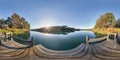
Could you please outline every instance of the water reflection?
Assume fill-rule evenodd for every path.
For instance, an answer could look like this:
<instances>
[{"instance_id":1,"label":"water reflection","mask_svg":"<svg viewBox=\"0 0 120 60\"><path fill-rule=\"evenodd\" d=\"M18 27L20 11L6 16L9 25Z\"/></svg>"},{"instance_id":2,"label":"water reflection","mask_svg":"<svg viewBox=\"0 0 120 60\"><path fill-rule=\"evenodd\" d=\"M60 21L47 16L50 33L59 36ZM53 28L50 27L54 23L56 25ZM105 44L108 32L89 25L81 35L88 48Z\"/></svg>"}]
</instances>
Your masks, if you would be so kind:
<instances>
[{"instance_id":1,"label":"water reflection","mask_svg":"<svg viewBox=\"0 0 120 60\"><path fill-rule=\"evenodd\" d=\"M87 33L89 36L89 38L95 38L94 32L90 31L78 31L70 33L65 34L67 35L63 34L56 34L44 33L32 31L31 30L30 34L31 32L30 37L34 37L34 45L39 45L40 44L47 48L55 50L67 50L72 49L78 46L82 43L85 43L85 38L87 37L85 37Z\"/></svg>"},{"instance_id":2,"label":"water reflection","mask_svg":"<svg viewBox=\"0 0 120 60\"><path fill-rule=\"evenodd\" d=\"M34 39L34 45L42 45L47 48L55 50L67 50L75 48L81 44L81 43L85 43L86 42L85 38L86 40L86 34L88 34L89 38L94 38L98 35L94 35L97 34L92 31L81 31L67 32L52 33L43 33L34 31L30 31L28 34L26 33L28 35L25 35L29 38L26 40L31 40L31 37L35 38ZM28 44L21 41L16 41L23 44Z\"/></svg>"},{"instance_id":3,"label":"water reflection","mask_svg":"<svg viewBox=\"0 0 120 60\"><path fill-rule=\"evenodd\" d=\"M76 31L60 31L58 32L41 32L39 33L51 34L59 34L66 35L70 33L74 33Z\"/></svg>"}]
</instances>

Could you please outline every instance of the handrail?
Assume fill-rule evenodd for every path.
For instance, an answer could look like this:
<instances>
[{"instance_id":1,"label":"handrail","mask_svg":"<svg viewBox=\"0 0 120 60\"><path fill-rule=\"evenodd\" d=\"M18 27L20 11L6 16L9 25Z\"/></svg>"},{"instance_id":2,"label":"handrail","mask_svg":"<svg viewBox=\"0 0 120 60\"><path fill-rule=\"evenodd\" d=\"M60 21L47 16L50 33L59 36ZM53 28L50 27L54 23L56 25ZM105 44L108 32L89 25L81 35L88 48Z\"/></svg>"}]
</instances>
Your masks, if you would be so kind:
<instances>
[{"instance_id":1,"label":"handrail","mask_svg":"<svg viewBox=\"0 0 120 60\"><path fill-rule=\"evenodd\" d=\"M31 42L31 40L27 40L19 38L20 37L13 36L13 38L19 40L20 41L27 42Z\"/></svg>"},{"instance_id":2,"label":"handrail","mask_svg":"<svg viewBox=\"0 0 120 60\"><path fill-rule=\"evenodd\" d=\"M102 41L108 38L106 37L108 36L105 36L103 37L91 39L88 41L89 43L93 42L97 42Z\"/></svg>"},{"instance_id":3,"label":"handrail","mask_svg":"<svg viewBox=\"0 0 120 60\"><path fill-rule=\"evenodd\" d=\"M22 39L18 37L13 36L14 41L18 40L16 41L19 42L17 41L21 42L22 40L23 43L27 43L31 45L31 48L34 44L34 41L33 36L30 41L23 39Z\"/></svg>"}]
</instances>

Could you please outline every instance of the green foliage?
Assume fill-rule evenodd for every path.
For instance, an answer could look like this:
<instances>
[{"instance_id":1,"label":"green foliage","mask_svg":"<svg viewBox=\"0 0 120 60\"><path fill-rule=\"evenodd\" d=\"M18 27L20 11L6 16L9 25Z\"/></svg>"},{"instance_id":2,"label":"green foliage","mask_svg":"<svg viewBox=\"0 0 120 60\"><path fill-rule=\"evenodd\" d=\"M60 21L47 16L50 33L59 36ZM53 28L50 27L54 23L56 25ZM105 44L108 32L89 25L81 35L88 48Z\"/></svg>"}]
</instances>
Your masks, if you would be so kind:
<instances>
[{"instance_id":1,"label":"green foliage","mask_svg":"<svg viewBox=\"0 0 120 60\"><path fill-rule=\"evenodd\" d=\"M21 26L20 27L21 20L20 16L17 14L15 13L11 16L12 18L15 23L13 23L13 28L20 28Z\"/></svg>"},{"instance_id":2,"label":"green foliage","mask_svg":"<svg viewBox=\"0 0 120 60\"><path fill-rule=\"evenodd\" d=\"M13 26L13 22L11 20L13 19L11 18L9 16L5 22L5 25L6 23L9 27L10 28L14 27Z\"/></svg>"},{"instance_id":3,"label":"green foliage","mask_svg":"<svg viewBox=\"0 0 120 60\"><path fill-rule=\"evenodd\" d=\"M99 32L94 32L94 33L96 36L96 38L102 37L107 35L108 34L97 33Z\"/></svg>"},{"instance_id":4,"label":"green foliage","mask_svg":"<svg viewBox=\"0 0 120 60\"><path fill-rule=\"evenodd\" d=\"M92 30L96 33L103 34L107 34L106 29L102 29L104 28L100 29L94 29Z\"/></svg>"},{"instance_id":5,"label":"green foliage","mask_svg":"<svg viewBox=\"0 0 120 60\"><path fill-rule=\"evenodd\" d=\"M115 27L116 23L115 22L115 18L113 14L111 13L106 13L103 15L99 17L101 18L98 19L94 28L96 29L97 28L101 29L102 28L109 28L107 27L111 26Z\"/></svg>"},{"instance_id":6,"label":"green foliage","mask_svg":"<svg viewBox=\"0 0 120 60\"><path fill-rule=\"evenodd\" d=\"M20 17L17 13L15 13L10 17L8 17L5 21L4 19L0 19L0 27L4 24L8 25L10 27L8 28L21 29L28 29L29 31L30 27L30 24L26 21L24 17Z\"/></svg>"},{"instance_id":7,"label":"green foliage","mask_svg":"<svg viewBox=\"0 0 120 60\"><path fill-rule=\"evenodd\" d=\"M4 23L4 19L0 19L0 28L2 28L2 26Z\"/></svg>"},{"instance_id":8,"label":"green foliage","mask_svg":"<svg viewBox=\"0 0 120 60\"><path fill-rule=\"evenodd\" d=\"M0 24L4 24L4 19L0 19Z\"/></svg>"},{"instance_id":9,"label":"green foliage","mask_svg":"<svg viewBox=\"0 0 120 60\"><path fill-rule=\"evenodd\" d=\"M116 22L116 27L120 28L120 17Z\"/></svg>"},{"instance_id":10,"label":"green foliage","mask_svg":"<svg viewBox=\"0 0 120 60\"><path fill-rule=\"evenodd\" d=\"M28 29L30 28L30 24L26 21L25 20L24 16L23 18L22 16L21 20L23 27L21 28Z\"/></svg>"},{"instance_id":11,"label":"green foliage","mask_svg":"<svg viewBox=\"0 0 120 60\"><path fill-rule=\"evenodd\" d=\"M28 39L30 36L30 32L28 31L24 31L26 32L14 32L14 35L20 38L24 39Z\"/></svg>"}]
</instances>

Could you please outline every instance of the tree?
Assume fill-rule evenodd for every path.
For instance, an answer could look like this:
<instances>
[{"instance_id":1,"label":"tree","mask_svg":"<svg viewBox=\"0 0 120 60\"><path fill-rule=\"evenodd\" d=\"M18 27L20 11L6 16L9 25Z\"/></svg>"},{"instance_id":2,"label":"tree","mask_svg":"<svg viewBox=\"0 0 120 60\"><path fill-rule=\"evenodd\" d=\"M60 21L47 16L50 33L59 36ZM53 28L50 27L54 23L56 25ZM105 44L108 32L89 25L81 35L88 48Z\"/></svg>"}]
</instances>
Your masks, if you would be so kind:
<instances>
[{"instance_id":1,"label":"tree","mask_svg":"<svg viewBox=\"0 0 120 60\"><path fill-rule=\"evenodd\" d=\"M22 24L22 28L25 29L25 26L26 22L24 17L22 17L21 20Z\"/></svg>"},{"instance_id":2,"label":"tree","mask_svg":"<svg viewBox=\"0 0 120 60\"><path fill-rule=\"evenodd\" d=\"M4 19L0 19L0 24L4 24Z\"/></svg>"},{"instance_id":3,"label":"tree","mask_svg":"<svg viewBox=\"0 0 120 60\"><path fill-rule=\"evenodd\" d=\"M14 13L11 17L8 17L4 22L4 19L0 19L0 28L1 26L1 29L3 24L7 24L9 27L9 28L22 29L22 28L25 29L30 29L30 24L26 21L24 17L20 17L18 14Z\"/></svg>"},{"instance_id":4,"label":"tree","mask_svg":"<svg viewBox=\"0 0 120 60\"><path fill-rule=\"evenodd\" d=\"M116 27L120 28L120 17L116 22Z\"/></svg>"},{"instance_id":5,"label":"tree","mask_svg":"<svg viewBox=\"0 0 120 60\"><path fill-rule=\"evenodd\" d=\"M0 19L0 28L2 28L2 26L4 23L4 19Z\"/></svg>"},{"instance_id":6,"label":"tree","mask_svg":"<svg viewBox=\"0 0 120 60\"><path fill-rule=\"evenodd\" d=\"M22 17L21 20L22 24L22 28L26 29L30 29L30 24L26 21L24 17Z\"/></svg>"},{"instance_id":7,"label":"tree","mask_svg":"<svg viewBox=\"0 0 120 60\"><path fill-rule=\"evenodd\" d=\"M18 14L14 13L12 16L12 19L14 23L13 24L13 28L19 28L30 29L30 24L26 21L24 17L20 17Z\"/></svg>"},{"instance_id":8,"label":"tree","mask_svg":"<svg viewBox=\"0 0 120 60\"><path fill-rule=\"evenodd\" d=\"M111 26L114 27L115 27L116 23L115 22L115 18L113 14L111 13L105 13L104 15L100 16L100 17L96 22L96 26L95 24L94 28L99 28L99 29L103 28L107 28Z\"/></svg>"},{"instance_id":9,"label":"tree","mask_svg":"<svg viewBox=\"0 0 120 60\"><path fill-rule=\"evenodd\" d=\"M30 29L30 25L26 20L25 25L26 30L27 29Z\"/></svg>"},{"instance_id":10,"label":"tree","mask_svg":"<svg viewBox=\"0 0 120 60\"><path fill-rule=\"evenodd\" d=\"M20 28L21 26L20 27L21 20L20 16L17 14L15 13L11 16L14 22L13 27L14 28Z\"/></svg>"},{"instance_id":11,"label":"tree","mask_svg":"<svg viewBox=\"0 0 120 60\"><path fill-rule=\"evenodd\" d=\"M13 26L13 22L11 17L8 17L6 21L5 20L5 25L6 23L9 27L10 28L14 27Z\"/></svg>"}]
</instances>

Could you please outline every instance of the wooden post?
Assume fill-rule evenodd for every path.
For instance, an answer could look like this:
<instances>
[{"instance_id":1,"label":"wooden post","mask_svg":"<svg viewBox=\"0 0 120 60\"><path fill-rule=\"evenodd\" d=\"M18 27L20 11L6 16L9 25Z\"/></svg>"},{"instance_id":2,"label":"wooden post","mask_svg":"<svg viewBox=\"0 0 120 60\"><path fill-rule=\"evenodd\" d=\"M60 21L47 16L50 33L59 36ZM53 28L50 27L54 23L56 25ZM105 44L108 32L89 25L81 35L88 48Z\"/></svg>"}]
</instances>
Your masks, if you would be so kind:
<instances>
[{"instance_id":1,"label":"wooden post","mask_svg":"<svg viewBox=\"0 0 120 60\"><path fill-rule=\"evenodd\" d=\"M89 44L88 39L88 34L86 34L86 44Z\"/></svg>"},{"instance_id":2,"label":"wooden post","mask_svg":"<svg viewBox=\"0 0 120 60\"><path fill-rule=\"evenodd\" d=\"M9 35L10 34L6 33L7 41L9 41Z\"/></svg>"},{"instance_id":3,"label":"wooden post","mask_svg":"<svg viewBox=\"0 0 120 60\"><path fill-rule=\"evenodd\" d=\"M31 39L31 47L33 47L34 41L33 36Z\"/></svg>"},{"instance_id":4,"label":"wooden post","mask_svg":"<svg viewBox=\"0 0 120 60\"><path fill-rule=\"evenodd\" d=\"M13 40L13 33L11 31L11 40Z\"/></svg>"},{"instance_id":5,"label":"wooden post","mask_svg":"<svg viewBox=\"0 0 120 60\"><path fill-rule=\"evenodd\" d=\"M5 37L5 41L7 37L6 38L6 33L4 33Z\"/></svg>"},{"instance_id":6,"label":"wooden post","mask_svg":"<svg viewBox=\"0 0 120 60\"><path fill-rule=\"evenodd\" d=\"M107 35L107 40L109 40L109 32Z\"/></svg>"},{"instance_id":7,"label":"wooden post","mask_svg":"<svg viewBox=\"0 0 120 60\"><path fill-rule=\"evenodd\" d=\"M0 39L0 43L1 45L1 40L3 39Z\"/></svg>"},{"instance_id":8,"label":"wooden post","mask_svg":"<svg viewBox=\"0 0 120 60\"><path fill-rule=\"evenodd\" d=\"M116 41L116 36L117 34L115 32L114 37L114 41Z\"/></svg>"},{"instance_id":9,"label":"wooden post","mask_svg":"<svg viewBox=\"0 0 120 60\"><path fill-rule=\"evenodd\" d=\"M10 37L11 41L13 41L13 37L12 39L13 35L11 31L10 33Z\"/></svg>"},{"instance_id":10,"label":"wooden post","mask_svg":"<svg viewBox=\"0 0 120 60\"><path fill-rule=\"evenodd\" d=\"M5 41L8 41L8 36L6 32L5 35Z\"/></svg>"}]
</instances>

